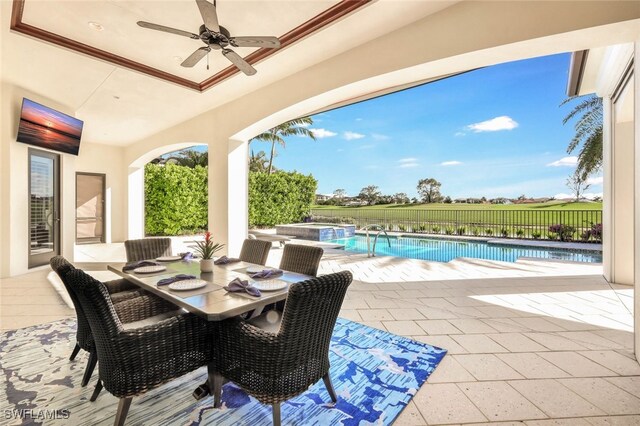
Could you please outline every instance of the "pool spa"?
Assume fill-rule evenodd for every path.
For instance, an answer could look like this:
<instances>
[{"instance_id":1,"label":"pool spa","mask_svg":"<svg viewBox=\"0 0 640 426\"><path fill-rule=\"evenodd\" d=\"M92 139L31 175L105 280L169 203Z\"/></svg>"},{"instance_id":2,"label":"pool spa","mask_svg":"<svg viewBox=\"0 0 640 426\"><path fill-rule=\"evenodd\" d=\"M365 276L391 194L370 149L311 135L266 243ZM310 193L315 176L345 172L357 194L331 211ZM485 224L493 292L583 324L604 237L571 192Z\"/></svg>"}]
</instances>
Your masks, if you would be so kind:
<instances>
[{"instance_id":1,"label":"pool spa","mask_svg":"<svg viewBox=\"0 0 640 426\"><path fill-rule=\"evenodd\" d=\"M400 237L390 236L388 240L384 235L380 235L376 244L375 252L377 256L391 256L441 262L448 262L459 257L515 262L518 258L524 257L592 263L602 263L602 251L527 246L525 241L522 245L502 245L498 243L483 241L460 240L414 237ZM343 245L346 251L358 253L367 253L367 239L365 235L356 235L352 237L334 239L327 242ZM375 238L371 237L371 247Z\"/></svg>"},{"instance_id":2,"label":"pool spa","mask_svg":"<svg viewBox=\"0 0 640 426\"><path fill-rule=\"evenodd\" d=\"M356 225L327 224L323 223L301 223L297 224L276 225L276 235L291 236L301 239L317 241L325 241L353 237L355 234Z\"/></svg>"}]
</instances>

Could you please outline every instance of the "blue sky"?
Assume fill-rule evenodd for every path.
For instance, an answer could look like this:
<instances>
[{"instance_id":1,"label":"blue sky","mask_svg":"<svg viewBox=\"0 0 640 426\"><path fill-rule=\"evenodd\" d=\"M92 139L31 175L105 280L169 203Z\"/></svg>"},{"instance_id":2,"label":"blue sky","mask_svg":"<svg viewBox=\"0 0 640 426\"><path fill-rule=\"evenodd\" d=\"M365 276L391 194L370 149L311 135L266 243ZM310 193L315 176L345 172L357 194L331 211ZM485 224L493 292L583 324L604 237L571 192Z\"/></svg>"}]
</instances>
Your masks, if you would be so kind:
<instances>
[{"instance_id":1,"label":"blue sky","mask_svg":"<svg viewBox=\"0 0 640 426\"><path fill-rule=\"evenodd\" d=\"M312 175L318 180L318 192L328 194L339 188L345 189L349 195L356 195L366 185L377 185L385 195L404 191L411 197L415 196L418 179L434 177L442 183L441 193L453 197L516 197L522 194L535 197L567 195L566 179L575 169L575 157L566 154L566 147L573 134L573 124L562 125L562 118L572 109L569 105L558 107L564 101L570 54L561 54L497 65L313 116L314 123L311 127L318 139L314 141L297 137L288 137L286 148L278 147L274 166L284 170L293 170ZM250 150L269 152L270 144L255 141L250 144ZM602 193L601 178L594 177L588 193Z\"/></svg>"}]
</instances>

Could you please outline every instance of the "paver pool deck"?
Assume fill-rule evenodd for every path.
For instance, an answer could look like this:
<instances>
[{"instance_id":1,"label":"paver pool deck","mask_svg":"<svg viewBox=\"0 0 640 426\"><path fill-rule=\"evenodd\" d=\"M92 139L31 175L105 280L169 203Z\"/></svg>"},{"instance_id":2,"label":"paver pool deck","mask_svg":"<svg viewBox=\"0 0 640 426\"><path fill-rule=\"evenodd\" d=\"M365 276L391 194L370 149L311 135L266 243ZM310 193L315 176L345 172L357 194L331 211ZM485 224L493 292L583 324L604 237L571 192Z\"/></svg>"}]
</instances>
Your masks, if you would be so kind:
<instances>
[{"instance_id":1,"label":"paver pool deck","mask_svg":"<svg viewBox=\"0 0 640 426\"><path fill-rule=\"evenodd\" d=\"M366 254L351 254L338 250L327 250L320 266L320 274L349 269L357 280L351 285L341 312L342 317L448 349L448 354L393 425L411 425L497 423L507 425L640 425L640 367L633 355L633 287L610 285L601 277L601 265L522 259L516 263L463 259L443 263L388 257L367 258ZM23 276L0 280L0 326L5 330L49 321L74 315L47 281L48 269ZM75 257L94 269L103 269L100 262L114 262L125 253L117 244L99 248L80 245ZM282 250L274 247L267 264L278 266Z\"/></svg>"}]
</instances>

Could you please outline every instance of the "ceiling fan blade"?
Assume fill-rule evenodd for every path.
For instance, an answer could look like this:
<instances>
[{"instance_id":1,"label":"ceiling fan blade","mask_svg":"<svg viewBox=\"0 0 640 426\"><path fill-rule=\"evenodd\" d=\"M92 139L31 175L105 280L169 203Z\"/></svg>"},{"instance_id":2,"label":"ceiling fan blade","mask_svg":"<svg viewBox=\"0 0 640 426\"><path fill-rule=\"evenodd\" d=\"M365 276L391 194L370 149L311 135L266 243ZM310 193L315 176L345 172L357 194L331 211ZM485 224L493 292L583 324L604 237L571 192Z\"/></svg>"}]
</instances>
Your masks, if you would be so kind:
<instances>
[{"instance_id":1,"label":"ceiling fan blade","mask_svg":"<svg viewBox=\"0 0 640 426\"><path fill-rule=\"evenodd\" d=\"M210 48L208 47L201 47L194 52L187 58L181 63L181 66L186 67L192 67L196 65L201 59L205 57L210 50Z\"/></svg>"},{"instance_id":2,"label":"ceiling fan blade","mask_svg":"<svg viewBox=\"0 0 640 426\"><path fill-rule=\"evenodd\" d=\"M223 49L221 53L239 69L245 74L249 76L256 74L257 71L247 62L235 52L229 49Z\"/></svg>"},{"instance_id":3,"label":"ceiling fan blade","mask_svg":"<svg viewBox=\"0 0 640 426\"><path fill-rule=\"evenodd\" d=\"M280 48L280 40L276 37L263 37L257 36L253 37L249 36L243 37L232 37L228 40L230 44L235 47L253 47L276 48Z\"/></svg>"},{"instance_id":4,"label":"ceiling fan blade","mask_svg":"<svg viewBox=\"0 0 640 426\"><path fill-rule=\"evenodd\" d=\"M206 0L195 0L198 6L204 22L206 28L219 34L220 30L218 21L216 7L211 3Z\"/></svg>"},{"instance_id":5,"label":"ceiling fan blade","mask_svg":"<svg viewBox=\"0 0 640 426\"><path fill-rule=\"evenodd\" d=\"M149 29L161 31L187 37L194 39L199 39L199 35L190 32L168 27L156 24L143 21L138 21L137 24L141 27Z\"/></svg>"}]
</instances>

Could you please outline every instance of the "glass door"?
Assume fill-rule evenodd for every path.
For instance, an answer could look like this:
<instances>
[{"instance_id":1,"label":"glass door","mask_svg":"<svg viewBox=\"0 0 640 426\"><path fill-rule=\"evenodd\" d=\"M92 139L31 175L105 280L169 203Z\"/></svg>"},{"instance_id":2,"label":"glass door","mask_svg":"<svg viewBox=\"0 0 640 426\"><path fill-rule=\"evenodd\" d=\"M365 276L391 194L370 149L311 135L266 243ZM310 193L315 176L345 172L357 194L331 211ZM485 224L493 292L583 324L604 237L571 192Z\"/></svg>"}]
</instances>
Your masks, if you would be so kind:
<instances>
[{"instance_id":1,"label":"glass door","mask_svg":"<svg viewBox=\"0 0 640 426\"><path fill-rule=\"evenodd\" d=\"M60 231L59 188L59 155L47 152L29 149L29 231L30 239L28 264L30 268L47 264L52 257L60 253L60 243L59 239Z\"/></svg>"},{"instance_id":2,"label":"glass door","mask_svg":"<svg viewBox=\"0 0 640 426\"><path fill-rule=\"evenodd\" d=\"M76 242L79 244L99 243L104 242L104 213L105 191L105 174L81 173L76 173Z\"/></svg>"}]
</instances>

